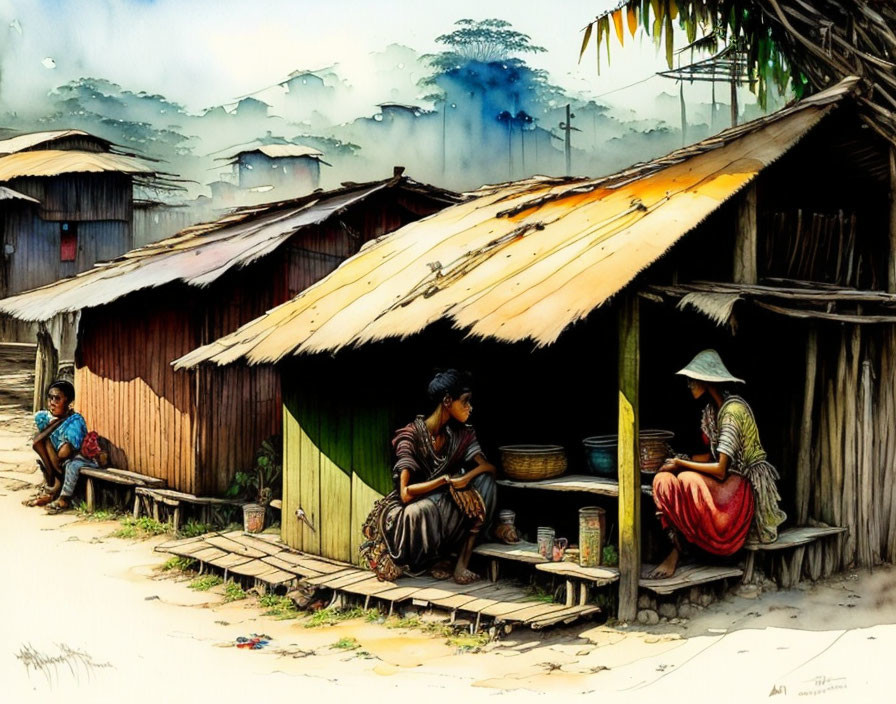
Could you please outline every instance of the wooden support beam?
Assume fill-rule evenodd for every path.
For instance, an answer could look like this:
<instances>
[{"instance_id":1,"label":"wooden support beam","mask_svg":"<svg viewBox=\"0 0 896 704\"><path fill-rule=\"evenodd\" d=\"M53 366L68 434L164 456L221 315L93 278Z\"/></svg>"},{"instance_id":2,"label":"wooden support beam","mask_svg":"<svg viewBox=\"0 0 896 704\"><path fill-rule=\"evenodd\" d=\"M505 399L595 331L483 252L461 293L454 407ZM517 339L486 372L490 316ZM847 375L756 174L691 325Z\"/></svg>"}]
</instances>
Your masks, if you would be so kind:
<instances>
[{"instance_id":1,"label":"wooden support beam","mask_svg":"<svg viewBox=\"0 0 896 704\"><path fill-rule=\"evenodd\" d=\"M93 478L87 476L85 489L86 497L87 511L92 514L95 510L95 486Z\"/></svg>"},{"instance_id":2,"label":"wooden support beam","mask_svg":"<svg viewBox=\"0 0 896 704\"><path fill-rule=\"evenodd\" d=\"M632 621L636 618L641 561L640 507L641 503L639 449L639 369L640 365L639 316L639 298L635 295L626 295L621 302L619 314L619 345L618 368L619 403L618 418L618 475L619 487L618 512L620 569L618 618L622 621Z\"/></svg>"},{"instance_id":3,"label":"wooden support beam","mask_svg":"<svg viewBox=\"0 0 896 704\"><path fill-rule=\"evenodd\" d=\"M811 482L813 437L813 415L817 368L818 348L818 332L814 326L810 329L807 341L806 354L804 397L800 430L799 447L799 453L797 463L796 486L796 523L801 526L807 524L809 507L809 498Z\"/></svg>"},{"instance_id":4,"label":"wooden support beam","mask_svg":"<svg viewBox=\"0 0 896 704\"><path fill-rule=\"evenodd\" d=\"M758 239L757 208L757 190L755 182L743 191L738 200L735 231L733 282L741 284L758 284L758 261L757 257Z\"/></svg>"},{"instance_id":5,"label":"wooden support beam","mask_svg":"<svg viewBox=\"0 0 896 704\"><path fill-rule=\"evenodd\" d=\"M889 253L887 271L887 281L888 291L892 293L896 293L896 147L891 145L889 151L890 198L889 223Z\"/></svg>"}]
</instances>

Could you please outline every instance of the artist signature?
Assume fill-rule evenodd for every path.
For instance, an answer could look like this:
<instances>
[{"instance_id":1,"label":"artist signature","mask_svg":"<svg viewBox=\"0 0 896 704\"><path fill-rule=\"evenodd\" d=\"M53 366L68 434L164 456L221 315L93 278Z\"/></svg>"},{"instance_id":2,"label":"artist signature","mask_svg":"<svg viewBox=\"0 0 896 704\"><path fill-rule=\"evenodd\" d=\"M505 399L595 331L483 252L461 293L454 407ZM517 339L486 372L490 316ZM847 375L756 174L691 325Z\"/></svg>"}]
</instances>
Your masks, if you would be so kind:
<instances>
[{"instance_id":1,"label":"artist signature","mask_svg":"<svg viewBox=\"0 0 896 704\"><path fill-rule=\"evenodd\" d=\"M825 676L817 676L803 682L802 685L797 692L797 696L816 696L839 690L847 690L846 677L832 678ZM788 690L786 685L777 684L773 686L768 697L779 695L786 695Z\"/></svg>"},{"instance_id":2,"label":"artist signature","mask_svg":"<svg viewBox=\"0 0 896 704\"><path fill-rule=\"evenodd\" d=\"M29 644L24 644L20 649L16 656L24 665L29 676L34 672L43 674L51 687L59 677L60 669L64 673L66 669L78 682L82 673L89 677L94 670L101 669L108 669L113 667L112 663L95 661L90 654L72 647L66 644L57 644L58 653L53 654L41 652Z\"/></svg>"}]
</instances>

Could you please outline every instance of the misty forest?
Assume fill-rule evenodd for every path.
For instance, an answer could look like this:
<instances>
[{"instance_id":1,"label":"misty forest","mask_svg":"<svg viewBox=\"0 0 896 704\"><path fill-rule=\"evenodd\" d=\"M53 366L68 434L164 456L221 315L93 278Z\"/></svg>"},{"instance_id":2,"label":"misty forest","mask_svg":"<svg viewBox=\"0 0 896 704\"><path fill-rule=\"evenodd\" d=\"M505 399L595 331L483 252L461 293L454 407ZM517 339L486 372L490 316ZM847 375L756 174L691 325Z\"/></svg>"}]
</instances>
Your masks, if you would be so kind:
<instances>
[{"instance_id":1,"label":"misty forest","mask_svg":"<svg viewBox=\"0 0 896 704\"><path fill-rule=\"evenodd\" d=\"M730 125L725 85L716 102L685 97L690 88L675 81L661 81L653 112L666 118L642 116L625 106L624 93L615 92L604 99L561 89L539 65L540 48L536 38L517 31L506 20L460 20L434 40L443 51L425 55L408 46L393 43L369 55L369 85L357 86L344 77L339 63L322 68L297 67L276 83L203 110L193 111L170 99L93 75L60 84L45 95L30 95L27 105L4 104L1 136L33 130L80 129L113 142L122 150L157 162L157 168L170 176L164 188L145 189L136 195L147 202L179 206L180 211L141 236L138 228L136 244L171 234L177 227L212 216L216 210L299 195L295 189L333 188L343 182L384 178L399 164L414 179L461 191L538 174L603 175L706 137ZM279 145L311 167L305 179L275 180L259 170L277 168L275 160L241 159L236 155ZM744 101L741 120L763 113L757 104ZM566 149L567 113L569 117L569 154Z\"/></svg>"}]
</instances>

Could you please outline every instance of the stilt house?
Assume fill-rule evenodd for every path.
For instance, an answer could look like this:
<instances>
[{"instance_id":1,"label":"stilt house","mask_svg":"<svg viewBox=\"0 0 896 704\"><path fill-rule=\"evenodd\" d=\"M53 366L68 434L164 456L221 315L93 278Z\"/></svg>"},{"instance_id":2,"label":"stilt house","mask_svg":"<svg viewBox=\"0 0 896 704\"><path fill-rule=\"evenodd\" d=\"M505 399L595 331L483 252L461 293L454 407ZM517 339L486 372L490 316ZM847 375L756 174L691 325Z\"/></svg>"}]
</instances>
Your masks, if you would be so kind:
<instances>
[{"instance_id":1,"label":"stilt house","mask_svg":"<svg viewBox=\"0 0 896 704\"><path fill-rule=\"evenodd\" d=\"M194 494L214 495L226 491L236 470L252 467L254 454L265 439L281 430L280 380L277 369L241 367L175 372L170 362L198 346L230 332L315 283L369 241L458 201L457 195L407 179L397 168L395 177L383 181L348 185L333 191L237 211L213 223L191 227L174 236L133 251L78 276L0 302L0 310L24 321L45 321L61 313L79 312L75 381L78 408L91 426L110 442L113 466L164 479L170 488Z\"/></svg>"}]
</instances>

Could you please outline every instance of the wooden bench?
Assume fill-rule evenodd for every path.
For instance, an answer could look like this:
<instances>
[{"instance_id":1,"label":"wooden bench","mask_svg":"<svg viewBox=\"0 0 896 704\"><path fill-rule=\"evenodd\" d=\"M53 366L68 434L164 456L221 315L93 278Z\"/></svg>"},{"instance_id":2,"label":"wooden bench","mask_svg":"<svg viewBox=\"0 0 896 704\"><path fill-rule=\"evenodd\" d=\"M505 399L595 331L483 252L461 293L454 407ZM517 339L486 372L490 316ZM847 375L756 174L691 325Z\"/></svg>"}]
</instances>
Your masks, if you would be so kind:
<instances>
[{"instance_id":1,"label":"wooden bench","mask_svg":"<svg viewBox=\"0 0 896 704\"><path fill-rule=\"evenodd\" d=\"M744 583L752 582L757 552L766 552L779 557L777 571L779 580L784 587L788 588L799 582L807 547L821 539L842 534L848 530L844 527L824 526L796 526L779 532L777 540L771 543L747 543L744 547L747 552L743 579ZM818 575L813 573L812 578L817 579Z\"/></svg>"},{"instance_id":2,"label":"wooden bench","mask_svg":"<svg viewBox=\"0 0 896 704\"><path fill-rule=\"evenodd\" d=\"M162 488L167 484L164 480L133 472L110 467L100 468L85 467L80 470L80 476L85 478L85 489L87 509L90 513L95 510L96 498L96 492L95 481L101 481L133 489L140 487L153 487Z\"/></svg>"},{"instance_id":3,"label":"wooden bench","mask_svg":"<svg viewBox=\"0 0 896 704\"><path fill-rule=\"evenodd\" d=\"M729 578L741 578L745 571L736 566L725 566L694 564L679 565L672 577L653 579L646 577L656 566L643 563L639 587L661 595L669 595L678 590Z\"/></svg>"},{"instance_id":4,"label":"wooden bench","mask_svg":"<svg viewBox=\"0 0 896 704\"><path fill-rule=\"evenodd\" d=\"M202 521L208 524L210 517L210 512L214 507L227 506L240 506L244 503L240 500L212 497L201 497L188 493L162 488L136 487L133 510L133 515L135 519L140 517L144 504L155 520L160 520L160 505L166 505L173 509L172 513L173 528L175 532L179 529L181 514L181 503L202 506Z\"/></svg>"},{"instance_id":5,"label":"wooden bench","mask_svg":"<svg viewBox=\"0 0 896 704\"><path fill-rule=\"evenodd\" d=\"M578 605L583 606L587 603L588 585L604 586L619 580L619 572L616 568L606 567L586 568L572 562L564 561L554 562L547 560L539 554L536 543L523 541L512 545L500 543L485 543L474 548L474 554L490 558L489 571L489 578L493 583L498 581L500 560L508 560L533 565L535 569L552 575L566 577L566 606L573 606L578 592Z\"/></svg>"}]
</instances>

